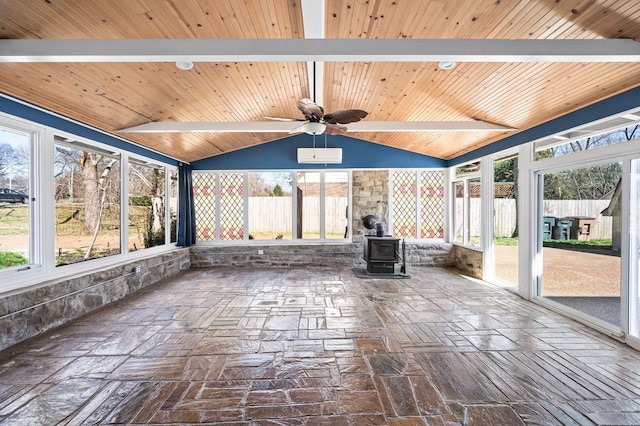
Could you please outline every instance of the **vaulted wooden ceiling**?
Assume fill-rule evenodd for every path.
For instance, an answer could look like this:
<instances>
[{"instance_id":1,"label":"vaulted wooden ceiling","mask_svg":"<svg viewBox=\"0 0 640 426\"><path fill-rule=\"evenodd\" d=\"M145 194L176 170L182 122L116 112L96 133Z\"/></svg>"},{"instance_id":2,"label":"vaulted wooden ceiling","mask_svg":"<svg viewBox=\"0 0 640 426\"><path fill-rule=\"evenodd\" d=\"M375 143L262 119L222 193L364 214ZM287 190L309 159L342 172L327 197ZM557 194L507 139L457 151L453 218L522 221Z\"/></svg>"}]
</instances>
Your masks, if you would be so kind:
<instances>
[{"instance_id":1,"label":"vaulted wooden ceiling","mask_svg":"<svg viewBox=\"0 0 640 426\"><path fill-rule=\"evenodd\" d=\"M114 55L113 61L11 60L4 55L8 49L0 42L0 91L128 139L184 161L193 161L288 136L287 132L187 132L121 133L121 129L150 122L263 122L266 116L303 118L295 105L300 97L311 97L309 62L300 55L292 60L262 60L196 61L193 70L179 70L173 60L123 60ZM349 136L440 158L449 159L610 96L640 85L640 63L632 56L627 60L497 60L493 57L458 62L452 70L439 69L437 61L362 60L355 54L352 60L325 61L321 78L322 98L316 100L328 112L355 107L370 112L365 121L458 121L481 120L515 129L510 131L411 131L349 132ZM557 40L640 39L640 3L636 0L459 0L325 0L323 16L315 16L325 39L408 40L412 39L469 40ZM310 26L304 21L301 0L119 0L88 2L81 0L0 0L0 39L85 40L151 39L156 45L171 39L247 40L260 39L303 39Z\"/></svg>"}]
</instances>

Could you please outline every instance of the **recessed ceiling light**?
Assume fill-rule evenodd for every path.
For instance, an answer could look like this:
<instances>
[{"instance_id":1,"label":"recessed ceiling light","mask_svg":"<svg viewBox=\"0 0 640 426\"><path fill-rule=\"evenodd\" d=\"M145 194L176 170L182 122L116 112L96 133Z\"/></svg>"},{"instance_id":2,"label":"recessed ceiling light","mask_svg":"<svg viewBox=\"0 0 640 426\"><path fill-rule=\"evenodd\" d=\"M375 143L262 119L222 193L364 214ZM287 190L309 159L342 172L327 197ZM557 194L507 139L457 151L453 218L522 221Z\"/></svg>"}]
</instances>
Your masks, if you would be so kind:
<instances>
[{"instance_id":1,"label":"recessed ceiling light","mask_svg":"<svg viewBox=\"0 0 640 426\"><path fill-rule=\"evenodd\" d=\"M456 62L452 61L440 61L438 65L440 69L444 70L448 70L452 69L456 66Z\"/></svg>"},{"instance_id":2,"label":"recessed ceiling light","mask_svg":"<svg viewBox=\"0 0 640 426\"><path fill-rule=\"evenodd\" d=\"M178 61L175 66L181 70L190 70L192 69L194 65L193 62L189 61Z\"/></svg>"}]
</instances>

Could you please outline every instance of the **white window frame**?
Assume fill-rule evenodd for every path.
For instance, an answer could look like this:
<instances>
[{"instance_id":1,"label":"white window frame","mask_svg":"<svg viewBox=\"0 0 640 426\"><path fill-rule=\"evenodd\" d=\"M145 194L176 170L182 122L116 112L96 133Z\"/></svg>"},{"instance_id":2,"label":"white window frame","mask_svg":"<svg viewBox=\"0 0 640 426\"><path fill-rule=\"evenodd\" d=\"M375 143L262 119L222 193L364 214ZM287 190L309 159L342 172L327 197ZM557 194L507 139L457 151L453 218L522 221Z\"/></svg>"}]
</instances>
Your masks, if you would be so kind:
<instances>
[{"instance_id":1,"label":"white window frame","mask_svg":"<svg viewBox=\"0 0 640 426\"><path fill-rule=\"evenodd\" d=\"M560 156L536 160L535 155L536 141L521 145L519 153L519 201L522 206L529 205L533 208L520 208L519 213L520 232L519 257L519 282L518 293L523 297L541 304L553 310L560 310L557 306L538 296L537 292L542 272L542 259L539 255L542 243L539 239L539 231L542 225L538 222L542 216L541 192L543 188L542 177L546 174L571 169L587 167L614 162L622 162L622 190L625 195L622 200L622 211L626 218L622 223L622 235L627 237L621 240L621 305L628 310L630 293L626 287L631 277L629 227L630 204L628 199L630 188L630 167L632 159L640 159L640 140L636 139L628 142ZM613 326L595 320L582 313L572 313L562 310L562 314L581 322L601 332L620 338ZM640 350L640 340L629 335L629 322L623 316L621 323L620 331L629 345Z\"/></svg>"},{"instance_id":2,"label":"white window frame","mask_svg":"<svg viewBox=\"0 0 640 426\"><path fill-rule=\"evenodd\" d=\"M446 169L432 168L404 169L397 169L389 169L389 181L388 185L389 191L388 197L389 201L389 210L388 214L389 218L388 233L393 235L394 231L394 207L396 198L393 189L393 180L395 172L408 172L413 173L415 186L415 206L414 204L415 212L414 218L415 224L415 233L413 237L403 237L408 241L412 242L419 241L445 241L447 234L447 219L448 215L447 188L449 184L447 177L448 174ZM443 199L443 238L421 238L421 227L423 220L421 213L422 198L421 189L423 172L438 172L442 173L444 194Z\"/></svg>"},{"instance_id":3,"label":"white window frame","mask_svg":"<svg viewBox=\"0 0 640 426\"><path fill-rule=\"evenodd\" d=\"M495 248L494 244L495 236L494 224L495 180L495 162L505 160L511 157L516 157L518 160L518 169L520 166L520 151L517 147L501 151L490 155L483 158L481 169L482 171L482 192L481 196L484 201L482 203L482 218L483 222L482 227L481 234L483 257L483 278L488 281L497 283L504 287L510 287L518 283L508 283L495 275ZM517 224L519 231L519 241L518 246L521 246L521 225L518 211ZM520 173L518 176L518 195L521 191L520 186ZM519 271L521 258L518 255L518 265Z\"/></svg>"},{"instance_id":4,"label":"white window frame","mask_svg":"<svg viewBox=\"0 0 640 426\"><path fill-rule=\"evenodd\" d=\"M0 127L10 132L21 133L28 137L29 151L29 203L28 207L29 213L29 264L0 270L0 289L0 293L6 288L13 288L13 283L18 283L26 273L34 274L43 271L43 251L42 247L45 240L42 230L43 229L44 203L41 199L41 194L46 195L40 189L44 173L36 165L42 156L41 141L45 138L46 128L27 121L0 113Z\"/></svg>"},{"instance_id":5,"label":"white window frame","mask_svg":"<svg viewBox=\"0 0 640 426\"><path fill-rule=\"evenodd\" d=\"M126 203L121 198L121 226L120 235L122 251L120 254L57 267L55 263L55 194L50 188L54 171L54 155L55 137L60 136L100 150L117 153L120 158L121 197L124 197L127 179L123 176L127 170L122 164L127 164L130 156L161 166L165 168L165 188L168 188L168 170L173 169L177 171L177 167L103 143L6 114L0 112L0 126L10 131L24 132L31 135L30 158L30 204L30 254L28 267L7 268L0 271L0 294L25 288L44 285L48 281L86 273L171 250L177 246L174 242L133 252L126 251L126 242L128 221ZM166 220L166 229L170 230L170 221Z\"/></svg>"},{"instance_id":6,"label":"white window frame","mask_svg":"<svg viewBox=\"0 0 640 426\"><path fill-rule=\"evenodd\" d=\"M248 179L250 172L255 174L256 170L194 170L193 173L207 173L215 175L216 188L215 193L215 240L204 241L198 240L195 244L202 245L237 245L238 243L254 245L278 245L297 244L301 245L341 243L351 242L352 234L352 169L297 169L277 170L265 169L258 172L268 172L291 173L292 179L292 239L283 240L249 240L248 213ZM243 173L243 207L244 211L243 226L243 240L220 240L220 233L220 176L224 173ZM297 198L296 193L298 173L320 173L320 238L308 239L296 237L297 221L296 211L297 207ZM346 218L348 229L347 238L325 238L324 232L325 222L324 199L325 191L324 186L326 181L325 177L326 173L344 172L347 174L348 198L348 218Z\"/></svg>"},{"instance_id":7,"label":"white window frame","mask_svg":"<svg viewBox=\"0 0 640 426\"><path fill-rule=\"evenodd\" d=\"M480 229L480 241L478 245L474 244L470 242L470 212L469 181L474 180L480 180L481 188L480 200L481 204L481 214L485 215L486 207L485 187L483 174L486 174L486 162L479 159L454 166L449 169L449 181L450 199L448 204L451 212L449 216L450 223L448 240L453 244L458 245L478 250L482 250L484 246L486 230L486 221L481 218ZM455 183L463 183L463 242L456 241L455 236L456 195L454 189ZM458 177L455 174L456 169L467 164L476 163L479 162L480 166L477 171L471 172Z\"/></svg>"},{"instance_id":8,"label":"white window frame","mask_svg":"<svg viewBox=\"0 0 640 426\"><path fill-rule=\"evenodd\" d=\"M136 163L145 166L163 170L164 174L163 192L165 200L164 218L165 228L165 240L164 245L171 244L170 239L170 172L173 170L177 171L177 167L173 167L167 164L135 154L128 155L128 160L126 169L123 173L126 177L126 184L122 184L121 185L121 190L126 185L127 193L127 200L121 204L126 204L127 211L125 230L127 237L124 242L121 242L121 247L128 252L128 232L129 225L128 220L129 190L129 164ZM155 247L144 248L143 252L153 248L162 246L153 246Z\"/></svg>"}]
</instances>

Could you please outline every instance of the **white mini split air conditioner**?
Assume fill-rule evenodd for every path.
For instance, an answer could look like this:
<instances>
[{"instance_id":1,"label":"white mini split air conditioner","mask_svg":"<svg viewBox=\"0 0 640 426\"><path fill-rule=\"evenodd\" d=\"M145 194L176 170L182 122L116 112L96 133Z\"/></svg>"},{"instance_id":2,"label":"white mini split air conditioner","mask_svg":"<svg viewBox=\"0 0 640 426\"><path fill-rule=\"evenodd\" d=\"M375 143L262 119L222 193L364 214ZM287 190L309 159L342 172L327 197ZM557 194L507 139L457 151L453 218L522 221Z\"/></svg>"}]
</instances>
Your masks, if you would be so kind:
<instances>
[{"instance_id":1,"label":"white mini split air conditioner","mask_svg":"<svg viewBox=\"0 0 640 426\"><path fill-rule=\"evenodd\" d=\"M300 164L308 163L313 164L340 164L342 161L342 148L297 148L297 159Z\"/></svg>"}]
</instances>

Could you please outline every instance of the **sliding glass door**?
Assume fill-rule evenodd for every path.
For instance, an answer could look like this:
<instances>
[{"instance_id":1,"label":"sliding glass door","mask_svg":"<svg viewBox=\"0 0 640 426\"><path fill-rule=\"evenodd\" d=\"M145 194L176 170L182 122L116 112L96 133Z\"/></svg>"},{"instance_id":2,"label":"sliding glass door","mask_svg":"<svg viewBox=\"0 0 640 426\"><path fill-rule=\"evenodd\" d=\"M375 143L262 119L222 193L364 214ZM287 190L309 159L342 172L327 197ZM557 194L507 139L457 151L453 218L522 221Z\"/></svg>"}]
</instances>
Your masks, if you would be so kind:
<instances>
[{"instance_id":1,"label":"sliding glass door","mask_svg":"<svg viewBox=\"0 0 640 426\"><path fill-rule=\"evenodd\" d=\"M622 224L625 219L622 206L624 196L622 181L622 162L608 162L584 167L572 167L543 174L542 202L538 220L539 226L538 238L542 257L542 273L538 289L538 295L582 316L606 323L608 327L616 329L621 327L621 257L623 242Z\"/></svg>"},{"instance_id":2,"label":"sliding glass door","mask_svg":"<svg viewBox=\"0 0 640 426\"><path fill-rule=\"evenodd\" d=\"M629 245L629 297L629 334L637 339L640 338L640 159L635 159L631 161L630 174L630 200L629 204L630 220L629 232L630 236Z\"/></svg>"},{"instance_id":3,"label":"sliding glass door","mask_svg":"<svg viewBox=\"0 0 640 426\"><path fill-rule=\"evenodd\" d=\"M518 268L519 238L518 215L518 155L514 155L496 160L493 164L494 175L493 198L493 272L492 276L498 283L516 289L518 284Z\"/></svg>"}]
</instances>

